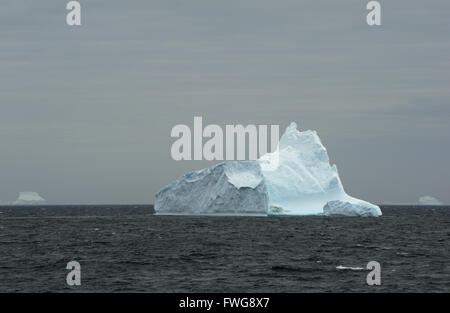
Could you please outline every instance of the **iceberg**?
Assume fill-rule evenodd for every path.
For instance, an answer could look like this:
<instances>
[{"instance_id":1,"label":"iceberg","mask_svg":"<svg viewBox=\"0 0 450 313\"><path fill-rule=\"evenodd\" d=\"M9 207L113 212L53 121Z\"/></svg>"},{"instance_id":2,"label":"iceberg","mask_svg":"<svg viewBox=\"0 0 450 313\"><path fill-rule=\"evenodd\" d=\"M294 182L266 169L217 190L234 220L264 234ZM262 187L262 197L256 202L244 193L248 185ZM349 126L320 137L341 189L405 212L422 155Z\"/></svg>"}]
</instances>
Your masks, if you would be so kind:
<instances>
[{"instance_id":1,"label":"iceberg","mask_svg":"<svg viewBox=\"0 0 450 313\"><path fill-rule=\"evenodd\" d=\"M46 204L46 200L41 197L37 192L21 192L20 191L19 196L16 200L12 202L12 205L41 205Z\"/></svg>"},{"instance_id":2,"label":"iceberg","mask_svg":"<svg viewBox=\"0 0 450 313\"><path fill-rule=\"evenodd\" d=\"M378 216L382 214L379 207L370 203L351 197L345 192L341 181L339 177L336 165L330 165L328 154L319 137L315 131L298 131L296 123L291 123L282 136L275 152L263 155L260 159L253 161L240 161L226 162L198 171L189 173L170 184L157 193L155 199L155 210L157 214L236 214L247 215L252 214L275 215L309 215Z\"/></svg>"},{"instance_id":3,"label":"iceberg","mask_svg":"<svg viewBox=\"0 0 450 313\"><path fill-rule=\"evenodd\" d=\"M423 196L419 198L419 204L422 205L442 205L443 203L434 197L430 196Z\"/></svg>"}]
</instances>

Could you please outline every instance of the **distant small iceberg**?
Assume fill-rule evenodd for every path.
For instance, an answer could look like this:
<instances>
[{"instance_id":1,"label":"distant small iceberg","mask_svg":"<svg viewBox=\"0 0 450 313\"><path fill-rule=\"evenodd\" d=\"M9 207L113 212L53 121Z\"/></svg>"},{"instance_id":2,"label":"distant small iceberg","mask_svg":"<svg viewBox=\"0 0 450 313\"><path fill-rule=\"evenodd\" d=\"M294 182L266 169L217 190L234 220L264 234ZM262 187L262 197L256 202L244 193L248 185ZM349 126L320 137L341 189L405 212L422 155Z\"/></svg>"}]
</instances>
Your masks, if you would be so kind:
<instances>
[{"instance_id":1,"label":"distant small iceberg","mask_svg":"<svg viewBox=\"0 0 450 313\"><path fill-rule=\"evenodd\" d=\"M40 196L37 192L20 192L18 198L10 204L19 206L22 205L42 205L47 204L46 200Z\"/></svg>"},{"instance_id":2,"label":"distant small iceberg","mask_svg":"<svg viewBox=\"0 0 450 313\"><path fill-rule=\"evenodd\" d=\"M443 203L434 197L430 196L423 196L419 198L419 204L424 205L442 205Z\"/></svg>"}]
</instances>

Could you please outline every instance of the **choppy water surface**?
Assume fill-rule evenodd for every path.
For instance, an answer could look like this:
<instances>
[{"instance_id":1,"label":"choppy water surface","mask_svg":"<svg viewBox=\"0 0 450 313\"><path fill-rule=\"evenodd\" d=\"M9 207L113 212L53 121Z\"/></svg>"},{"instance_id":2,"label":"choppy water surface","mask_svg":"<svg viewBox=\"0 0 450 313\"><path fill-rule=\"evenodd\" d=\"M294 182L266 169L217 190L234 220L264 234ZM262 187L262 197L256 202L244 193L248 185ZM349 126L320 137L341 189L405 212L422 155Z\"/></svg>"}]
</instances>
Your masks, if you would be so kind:
<instances>
[{"instance_id":1,"label":"choppy water surface","mask_svg":"<svg viewBox=\"0 0 450 313\"><path fill-rule=\"evenodd\" d=\"M154 216L150 206L95 206L89 207L61 206L24 208L0 207L0 292L64 292L68 291L123 292L139 291L148 292L389 292L409 292L414 291L435 292L450 291L450 207L414 207L396 206L382 207L384 215L378 218L276 217L204 217ZM66 282L66 265L71 259L81 263L82 283L81 287L67 287ZM366 265L371 259L381 264L382 286L368 286L366 282Z\"/></svg>"}]
</instances>

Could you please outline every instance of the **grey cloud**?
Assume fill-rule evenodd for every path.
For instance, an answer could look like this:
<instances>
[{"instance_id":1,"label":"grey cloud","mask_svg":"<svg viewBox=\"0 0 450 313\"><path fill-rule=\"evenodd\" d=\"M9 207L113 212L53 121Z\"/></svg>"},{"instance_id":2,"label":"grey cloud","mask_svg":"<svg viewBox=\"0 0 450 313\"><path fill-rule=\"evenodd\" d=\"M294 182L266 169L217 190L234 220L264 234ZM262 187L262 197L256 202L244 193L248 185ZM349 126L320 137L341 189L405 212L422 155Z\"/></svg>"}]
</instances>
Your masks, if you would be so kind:
<instances>
[{"instance_id":1,"label":"grey cloud","mask_svg":"<svg viewBox=\"0 0 450 313\"><path fill-rule=\"evenodd\" d=\"M449 77L450 29L448 14L450 2L436 1L382 2L382 27L373 29L365 25L365 2L360 0L337 1L270 1L266 0L224 1L193 0L189 1L82 1L82 27L72 28L65 25L65 1L53 0L36 1L6 0L0 12L0 143L2 154L0 161L0 199L10 200L21 190L38 190L49 202L114 203L149 203L158 189L187 171L210 165L206 162L175 162L170 157L170 129L176 124L192 124L194 115L202 115L208 123L227 124L280 124L283 128L294 119L302 128L316 129L336 162L349 192L367 200L377 202L416 202L420 194L432 194L446 202L450 201L445 188L449 175L447 161L450 157Z\"/></svg>"}]
</instances>

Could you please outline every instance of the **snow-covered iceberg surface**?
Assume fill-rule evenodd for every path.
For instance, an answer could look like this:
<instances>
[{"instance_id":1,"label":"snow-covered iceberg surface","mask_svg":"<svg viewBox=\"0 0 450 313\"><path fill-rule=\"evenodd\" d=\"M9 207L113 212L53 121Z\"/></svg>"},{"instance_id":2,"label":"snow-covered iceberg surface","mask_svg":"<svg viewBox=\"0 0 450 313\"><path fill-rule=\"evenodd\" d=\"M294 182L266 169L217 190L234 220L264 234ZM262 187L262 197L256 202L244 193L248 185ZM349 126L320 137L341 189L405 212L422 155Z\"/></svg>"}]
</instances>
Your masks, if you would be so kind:
<instances>
[{"instance_id":1,"label":"snow-covered iceberg surface","mask_svg":"<svg viewBox=\"0 0 450 313\"><path fill-rule=\"evenodd\" d=\"M12 202L12 205L41 205L46 204L46 200L41 197L37 192L20 192L19 195L18 199Z\"/></svg>"},{"instance_id":2,"label":"snow-covered iceberg surface","mask_svg":"<svg viewBox=\"0 0 450 313\"><path fill-rule=\"evenodd\" d=\"M223 214L227 215L238 214L250 215L251 214L266 214L268 203L266 185L258 163L257 161L239 161L233 162L221 163L209 168L187 174L158 192L155 198L155 211L159 214Z\"/></svg>"},{"instance_id":3,"label":"snow-covered iceberg surface","mask_svg":"<svg viewBox=\"0 0 450 313\"><path fill-rule=\"evenodd\" d=\"M291 123L280 139L278 150L278 168L273 171L262 171L266 181L269 199L269 207L268 214L279 215L311 215L324 213L324 206L330 201L337 200L351 204L375 207L373 216L381 215L381 211L378 207L347 195L339 177L336 165L330 165L327 151L316 132L310 130L299 132L295 123ZM274 157L274 153L261 157L260 162L267 161ZM337 206L333 209L336 214L342 206Z\"/></svg>"},{"instance_id":4,"label":"snow-covered iceberg surface","mask_svg":"<svg viewBox=\"0 0 450 313\"><path fill-rule=\"evenodd\" d=\"M187 174L158 192L155 198L155 211L159 214L238 214L291 215L314 215L318 214L337 215L380 216L382 211L374 205L347 195L341 182L335 165L331 166L327 152L316 132L308 130L302 132L298 131L296 123L291 123L281 138L276 152L267 154L256 161L238 161L222 163L209 168Z\"/></svg>"}]
</instances>

